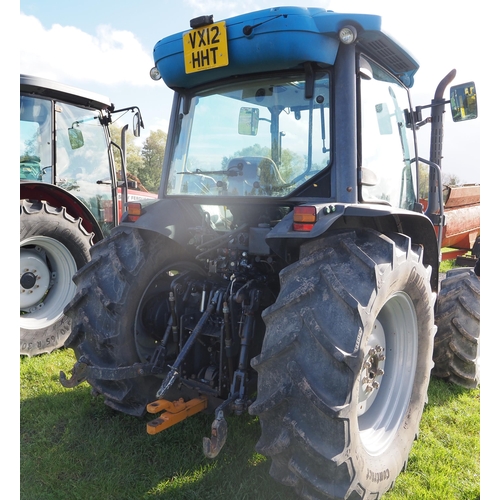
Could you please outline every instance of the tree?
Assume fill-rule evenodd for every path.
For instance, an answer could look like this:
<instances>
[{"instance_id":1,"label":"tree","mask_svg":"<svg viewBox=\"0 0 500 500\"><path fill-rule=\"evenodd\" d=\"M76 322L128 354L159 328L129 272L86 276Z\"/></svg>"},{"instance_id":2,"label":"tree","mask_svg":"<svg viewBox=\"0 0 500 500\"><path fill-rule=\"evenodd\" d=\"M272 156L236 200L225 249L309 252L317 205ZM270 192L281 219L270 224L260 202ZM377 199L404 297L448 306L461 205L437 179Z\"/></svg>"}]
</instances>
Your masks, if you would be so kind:
<instances>
[{"instance_id":1,"label":"tree","mask_svg":"<svg viewBox=\"0 0 500 500\"><path fill-rule=\"evenodd\" d=\"M429 167L425 164L419 162L419 183L418 192L419 190L418 197L420 199L428 199L429 183Z\"/></svg>"},{"instance_id":2,"label":"tree","mask_svg":"<svg viewBox=\"0 0 500 500\"><path fill-rule=\"evenodd\" d=\"M444 185L453 186L457 186L461 184L462 184L462 182L459 177L455 174L451 173L442 173L442 184Z\"/></svg>"},{"instance_id":3,"label":"tree","mask_svg":"<svg viewBox=\"0 0 500 500\"><path fill-rule=\"evenodd\" d=\"M127 173L131 174L135 177L141 178L141 171L143 168L143 160L140 153L140 147L134 141L134 135L128 130L125 135L127 163ZM110 127L111 140L116 144L121 145L121 127L116 124L112 124ZM119 151L115 146L112 148L115 165L118 173L121 169L121 159Z\"/></svg>"},{"instance_id":4,"label":"tree","mask_svg":"<svg viewBox=\"0 0 500 500\"><path fill-rule=\"evenodd\" d=\"M419 163L419 198L424 199L428 198L429 182L429 168L426 164ZM450 173L442 172L441 175L441 181L443 186L457 186L463 183L458 176L458 175Z\"/></svg>"},{"instance_id":5,"label":"tree","mask_svg":"<svg viewBox=\"0 0 500 500\"><path fill-rule=\"evenodd\" d=\"M145 187L151 192L158 193L163 162L165 146L167 137L167 133L161 130L151 131L150 135L145 141L141 151L141 155L143 163L143 167L139 176Z\"/></svg>"}]
</instances>

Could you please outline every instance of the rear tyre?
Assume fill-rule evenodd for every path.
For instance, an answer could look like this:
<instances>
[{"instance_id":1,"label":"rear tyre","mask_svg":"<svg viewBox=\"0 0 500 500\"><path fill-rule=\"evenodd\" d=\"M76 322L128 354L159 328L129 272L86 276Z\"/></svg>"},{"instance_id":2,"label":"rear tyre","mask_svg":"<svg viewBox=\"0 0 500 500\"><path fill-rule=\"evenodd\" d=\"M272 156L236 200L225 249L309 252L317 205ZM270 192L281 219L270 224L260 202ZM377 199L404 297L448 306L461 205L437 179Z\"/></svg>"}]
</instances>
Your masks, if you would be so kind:
<instances>
[{"instance_id":1,"label":"rear tyre","mask_svg":"<svg viewBox=\"0 0 500 500\"><path fill-rule=\"evenodd\" d=\"M77 291L72 279L75 272L89 261L92 236L84 229L81 219L75 219L67 213L64 207L55 208L43 201L20 200L20 354L31 356L50 352L62 346L70 331L69 319L63 314L64 308Z\"/></svg>"},{"instance_id":2,"label":"rear tyre","mask_svg":"<svg viewBox=\"0 0 500 500\"><path fill-rule=\"evenodd\" d=\"M480 282L474 271L469 268L456 268L447 272L446 277L441 283L441 289L437 303L436 322L438 329L435 340L433 359L435 364L432 375L458 385L468 388L476 388L480 382Z\"/></svg>"},{"instance_id":3,"label":"rear tyre","mask_svg":"<svg viewBox=\"0 0 500 500\"><path fill-rule=\"evenodd\" d=\"M477 237L473 245L472 252L471 252L473 256L474 256L478 259L480 259L480 236L477 236Z\"/></svg>"},{"instance_id":4,"label":"rear tyre","mask_svg":"<svg viewBox=\"0 0 500 500\"><path fill-rule=\"evenodd\" d=\"M84 358L86 363L92 366L112 369L150 361L166 329L170 314L168 297L171 283L180 270L194 265L185 262L178 265L182 254L175 243L153 232L144 232L119 226L111 234L91 249L92 261L75 275L74 280L77 285L77 293L65 312L72 320L72 331L65 345L74 350L77 360ZM147 404L157 399L155 395L162 382L161 378L151 375L119 380L106 380L89 377L87 380L95 393L103 395L105 404L116 410L135 416L141 416L145 413Z\"/></svg>"},{"instance_id":5,"label":"rear tyre","mask_svg":"<svg viewBox=\"0 0 500 500\"><path fill-rule=\"evenodd\" d=\"M257 398L249 412L260 417L262 434L256 450L272 458L270 474L281 483L292 486L301 497L319 499L360 499L377 498L391 487L405 464L417 432L426 398L432 362L434 296L429 286L431 270L422 264L422 247L412 247L410 239L400 233L388 237L374 231L361 230L342 233L308 245L308 255L281 272L281 292L276 303L265 311L266 333L261 354L253 360L252 365L259 373Z\"/></svg>"}]
</instances>

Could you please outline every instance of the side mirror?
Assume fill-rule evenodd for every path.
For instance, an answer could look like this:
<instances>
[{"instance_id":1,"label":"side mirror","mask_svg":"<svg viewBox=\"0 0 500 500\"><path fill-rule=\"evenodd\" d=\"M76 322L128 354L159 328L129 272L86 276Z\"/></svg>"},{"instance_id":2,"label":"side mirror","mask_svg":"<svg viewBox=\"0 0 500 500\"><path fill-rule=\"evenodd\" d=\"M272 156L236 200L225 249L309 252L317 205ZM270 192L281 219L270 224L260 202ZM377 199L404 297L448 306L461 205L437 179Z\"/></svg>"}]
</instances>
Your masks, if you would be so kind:
<instances>
[{"instance_id":1,"label":"side mirror","mask_svg":"<svg viewBox=\"0 0 500 500\"><path fill-rule=\"evenodd\" d=\"M243 107L240 109L238 125L238 133L242 135L249 135L253 136L257 135L258 130L259 118L259 109L255 108Z\"/></svg>"},{"instance_id":2,"label":"side mirror","mask_svg":"<svg viewBox=\"0 0 500 500\"><path fill-rule=\"evenodd\" d=\"M453 121L456 122L464 121L477 118L478 114L477 105L477 96L474 82L470 82L451 87L450 92L450 103Z\"/></svg>"},{"instance_id":3,"label":"side mirror","mask_svg":"<svg viewBox=\"0 0 500 500\"><path fill-rule=\"evenodd\" d=\"M140 131L141 127L144 127L142 120L142 118L139 111L134 114L133 119L133 133L135 137L140 137Z\"/></svg>"},{"instance_id":4,"label":"side mirror","mask_svg":"<svg viewBox=\"0 0 500 500\"><path fill-rule=\"evenodd\" d=\"M127 179L127 187L130 189L137 190L138 188L138 186L137 181L129 179Z\"/></svg>"},{"instance_id":5,"label":"side mirror","mask_svg":"<svg viewBox=\"0 0 500 500\"><path fill-rule=\"evenodd\" d=\"M73 127L68 129L68 133L70 144L70 145L73 150L78 149L84 146L84 141L82 131Z\"/></svg>"},{"instance_id":6,"label":"side mirror","mask_svg":"<svg viewBox=\"0 0 500 500\"><path fill-rule=\"evenodd\" d=\"M383 135L392 135L392 126L390 113L388 107L386 103L375 104L376 115L380 134Z\"/></svg>"}]
</instances>

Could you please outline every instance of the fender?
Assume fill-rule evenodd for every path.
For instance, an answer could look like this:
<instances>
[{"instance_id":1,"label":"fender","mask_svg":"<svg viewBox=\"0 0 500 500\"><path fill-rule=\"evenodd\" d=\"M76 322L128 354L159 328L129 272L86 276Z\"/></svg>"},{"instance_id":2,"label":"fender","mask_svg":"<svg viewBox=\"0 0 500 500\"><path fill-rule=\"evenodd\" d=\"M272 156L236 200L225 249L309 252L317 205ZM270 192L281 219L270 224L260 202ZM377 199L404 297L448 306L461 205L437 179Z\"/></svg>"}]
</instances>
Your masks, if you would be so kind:
<instances>
[{"instance_id":1,"label":"fender","mask_svg":"<svg viewBox=\"0 0 500 500\"><path fill-rule=\"evenodd\" d=\"M172 198L162 198L146 204L142 206L142 214L137 221L131 223L128 219L128 214L126 211L119 227L131 227L156 232L176 242L185 247L188 245L193 233L189 229L195 227L199 227L203 221L203 216L201 210L196 207L194 201L188 201Z\"/></svg>"},{"instance_id":2,"label":"fender","mask_svg":"<svg viewBox=\"0 0 500 500\"><path fill-rule=\"evenodd\" d=\"M424 246L424 263L432 267L431 285L434 291L438 289L439 266L439 252L434 227L428 217L419 213L383 205L367 204L324 204L307 204L307 206L316 206L317 220L311 231L301 232L293 230L293 212L290 213L269 232L266 238L266 242L275 253L288 262L298 260L300 246L307 241L324 237L337 230L366 227L371 228L385 234L393 232L398 232L409 236L414 244L418 244Z\"/></svg>"},{"instance_id":3,"label":"fender","mask_svg":"<svg viewBox=\"0 0 500 500\"><path fill-rule=\"evenodd\" d=\"M435 291L438 285L439 254L434 227L428 217L419 213L383 205L369 204L335 204L321 203L307 206L316 206L317 220L310 232L293 231L293 212L289 213L275 226L268 233L265 240L270 249L288 263L298 260L301 245L307 241L323 237L341 229L368 227L383 233L399 232L412 238L412 243L424 246L424 263L432 267L431 285ZM176 242L185 248L189 248L189 242L192 236L191 228L201 226L202 214L192 201L173 198L157 200L144 207L142 214L136 222L127 222L126 214L120 228L131 227L156 232Z\"/></svg>"},{"instance_id":4,"label":"fender","mask_svg":"<svg viewBox=\"0 0 500 500\"><path fill-rule=\"evenodd\" d=\"M77 198L58 186L41 182L29 181L28 182L21 180L20 185L20 199L39 200L44 200L52 206L57 207L64 206L69 214L75 218L81 218L85 228L89 233L94 232L93 242L95 243L103 238L103 233L97 221L94 216L86 206Z\"/></svg>"}]
</instances>

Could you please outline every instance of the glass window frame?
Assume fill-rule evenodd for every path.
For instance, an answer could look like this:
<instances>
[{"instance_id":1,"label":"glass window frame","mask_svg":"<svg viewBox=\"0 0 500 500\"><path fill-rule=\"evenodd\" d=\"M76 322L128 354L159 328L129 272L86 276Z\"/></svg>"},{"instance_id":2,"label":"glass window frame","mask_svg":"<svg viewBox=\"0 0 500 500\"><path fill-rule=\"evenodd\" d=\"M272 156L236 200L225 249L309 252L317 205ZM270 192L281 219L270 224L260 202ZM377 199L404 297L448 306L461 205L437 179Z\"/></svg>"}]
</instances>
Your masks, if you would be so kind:
<instances>
[{"instance_id":1,"label":"glass window frame","mask_svg":"<svg viewBox=\"0 0 500 500\"><path fill-rule=\"evenodd\" d=\"M191 145L183 147L183 144L192 140L193 129L192 124L192 113L198 97L210 94L216 94L221 90L229 89L229 83L233 88L238 86L238 80L232 80L223 83L216 88L212 86L207 86L198 89L194 92L189 94L179 94L179 107L177 111L176 125L170 145L170 150L166 159L168 167L162 186L162 197L182 196L190 193L182 193L178 188L174 190L171 184L175 172L181 172L187 161L183 156L185 152L190 150ZM314 77L319 81L326 80L328 85L328 95L324 109L324 122L320 123L320 115L316 119L316 128L320 137L320 127L324 127L324 141L322 154L328 156L321 164L321 169L317 171L311 169L309 180L319 174L323 175L331 167L333 159L333 146L332 131L330 126L331 120L329 114L334 112L333 105L333 76L331 68L320 68L315 71ZM249 81L248 77L240 79L242 85L274 80L278 79L291 81L299 80L305 83L307 75L305 71L296 71L260 74ZM254 196L270 199L286 199L294 196L294 193L304 187L307 182L302 182L282 195L257 194ZM315 107L315 116L320 107L318 103ZM260 127L266 127L266 123L262 120ZM201 193L193 196L201 196L206 195ZM283 145L283 151L289 148ZM272 151L272 144L267 148ZM239 105L245 105L242 100Z\"/></svg>"},{"instance_id":2,"label":"glass window frame","mask_svg":"<svg viewBox=\"0 0 500 500\"><path fill-rule=\"evenodd\" d=\"M358 53L358 67L367 63L377 70L371 78L363 77L362 72L358 71L357 86L358 118L358 166L359 172L358 198L361 203L375 203L389 205L395 208L412 209L416 201L417 179L415 164L411 161L416 155L417 147L415 135L412 128L407 128L403 109L411 109L411 99L409 89L395 76L382 66L364 54ZM375 110L379 103L385 105L379 107L380 115L378 122L379 133L378 137L373 133L369 133L366 128L367 119L366 112L367 108L363 90L370 81L380 82L380 86L386 83L397 87L399 96L404 93L404 104L394 97L393 101L397 102L399 106L394 106L392 114L386 104L377 102ZM382 178L383 183L389 179L392 186L388 191L393 196L386 196L368 184L381 181L373 167L373 163L367 162L368 152L373 154L368 145L376 144L376 148L383 149L387 158L394 155L396 151L401 151L399 169L395 164L392 168L392 174ZM383 135L388 136L392 135L394 140L391 148L383 147Z\"/></svg>"}]
</instances>

